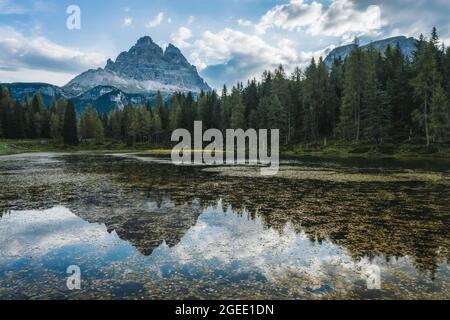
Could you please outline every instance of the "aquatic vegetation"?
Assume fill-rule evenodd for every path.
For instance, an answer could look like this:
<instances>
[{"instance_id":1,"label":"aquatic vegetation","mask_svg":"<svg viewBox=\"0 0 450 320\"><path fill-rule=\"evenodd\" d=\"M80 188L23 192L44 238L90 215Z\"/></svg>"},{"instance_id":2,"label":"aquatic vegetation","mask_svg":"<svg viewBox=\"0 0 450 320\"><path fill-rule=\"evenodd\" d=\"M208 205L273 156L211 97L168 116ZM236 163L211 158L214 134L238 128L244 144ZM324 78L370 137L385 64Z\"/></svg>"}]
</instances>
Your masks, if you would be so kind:
<instances>
[{"instance_id":1,"label":"aquatic vegetation","mask_svg":"<svg viewBox=\"0 0 450 320\"><path fill-rule=\"evenodd\" d=\"M0 256L0 298L49 298L151 299L166 298L277 298L300 299L335 298L422 298L445 299L450 298L450 229L448 168L382 166L329 162L285 161L278 177L262 178L256 167L208 167L200 166L174 167L167 159L145 155L59 154L41 154L0 157ZM64 287L65 267L75 262L81 265L85 281L81 292L70 292ZM381 290L370 289L369 280L379 268L381 276Z\"/></svg>"}]
</instances>

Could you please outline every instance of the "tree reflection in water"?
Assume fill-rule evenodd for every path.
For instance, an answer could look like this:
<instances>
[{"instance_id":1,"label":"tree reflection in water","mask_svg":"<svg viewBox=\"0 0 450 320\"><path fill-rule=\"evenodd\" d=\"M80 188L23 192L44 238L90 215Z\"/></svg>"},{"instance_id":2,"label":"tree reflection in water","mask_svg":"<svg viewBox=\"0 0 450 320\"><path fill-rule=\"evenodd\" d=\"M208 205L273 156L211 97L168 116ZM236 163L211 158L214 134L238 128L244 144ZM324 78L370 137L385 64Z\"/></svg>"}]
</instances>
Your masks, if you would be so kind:
<instances>
[{"instance_id":1,"label":"tree reflection in water","mask_svg":"<svg viewBox=\"0 0 450 320\"><path fill-rule=\"evenodd\" d=\"M244 297L397 297L410 298L427 296L449 298L449 210L450 190L446 170L414 170L427 178L383 182L380 176L402 173L402 169L357 168L350 166L318 167L313 170L303 163L289 170L320 172L312 176L298 177L263 178L237 174L223 174L226 169L208 170L198 167L175 167L167 163L106 156L71 155L33 162L26 157L0 161L0 172L4 187L0 192L0 207L1 211L41 209L62 205L86 222L104 227L106 234L114 234L125 244L127 255L139 258L137 263L118 259L132 269L143 268L156 276L136 280L138 292L148 288L144 297L150 297L170 285L174 285L173 296L224 297L217 293L221 287L223 295L240 294ZM383 290L377 293L367 289L366 281L374 265L381 268ZM335 182L321 178L320 171L331 171L352 176L352 180ZM378 179L358 179L355 174L373 175ZM202 286L188 284L202 278ZM111 261L104 259L99 265L110 265ZM205 285L215 291L200 291ZM241 282L252 289L246 292ZM174 284L175 279L183 282Z\"/></svg>"}]
</instances>

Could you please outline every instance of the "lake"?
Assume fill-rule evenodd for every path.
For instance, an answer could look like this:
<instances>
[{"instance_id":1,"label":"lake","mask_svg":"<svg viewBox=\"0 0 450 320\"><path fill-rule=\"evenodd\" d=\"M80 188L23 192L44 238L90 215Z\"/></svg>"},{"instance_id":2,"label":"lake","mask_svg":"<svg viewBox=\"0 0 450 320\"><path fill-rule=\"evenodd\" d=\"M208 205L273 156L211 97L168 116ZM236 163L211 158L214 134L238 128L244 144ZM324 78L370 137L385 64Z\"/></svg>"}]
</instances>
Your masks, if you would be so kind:
<instances>
[{"instance_id":1,"label":"lake","mask_svg":"<svg viewBox=\"0 0 450 320\"><path fill-rule=\"evenodd\" d=\"M450 163L436 161L346 160L324 160L312 158L286 159L281 162L280 173L274 177L261 177L256 167L231 167L173 166L167 158L133 154L41 154L0 156L0 299L422 299L450 299ZM81 271L81 289L68 290L68 266L78 266Z\"/></svg>"}]
</instances>

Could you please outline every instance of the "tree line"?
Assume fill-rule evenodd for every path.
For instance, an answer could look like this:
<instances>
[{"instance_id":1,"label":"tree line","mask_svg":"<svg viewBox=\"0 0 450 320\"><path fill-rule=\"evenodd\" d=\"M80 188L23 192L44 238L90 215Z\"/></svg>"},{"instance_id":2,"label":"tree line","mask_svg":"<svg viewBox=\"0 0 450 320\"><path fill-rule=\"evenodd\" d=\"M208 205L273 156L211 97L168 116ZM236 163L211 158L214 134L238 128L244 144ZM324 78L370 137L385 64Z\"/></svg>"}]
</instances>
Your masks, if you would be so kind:
<instances>
[{"instance_id":1,"label":"tree line","mask_svg":"<svg viewBox=\"0 0 450 320\"><path fill-rule=\"evenodd\" d=\"M147 105L117 107L108 114L98 114L91 105L86 106L81 114L77 115L73 104L70 100L60 99L45 107L38 91L30 98L26 93L23 103L12 99L6 87L0 89L0 137L13 139L18 138L43 138L54 139L73 146L80 141L94 141L101 144L106 139L133 143L169 144L172 130L182 127L193 132L194 120L203 121L203 128L234 129L280 129L281 143L288 145L301 143L326 144L328 140L350 142L369 142L376 145L386 142L403 142L408 141L426 144L450 142L450 49L440 44L438 32L434 27L431 36L427 38L421 35L417 42L417 47L412 57L404 57L400 47L388 46L385 52L380 52L371 45L363 49L355 42L346 60L336 59L329 68L321 57L317 62L314 58L303 72L298 68L288 76L281 65L276 70L264 72L260 81L250 79L246 85L239 83L229 90L225 85L221 93L215 91L203 92L196 96L190 93L176 93L166 102L158 92L155 105Z\"/></svg>"}]
</instances>

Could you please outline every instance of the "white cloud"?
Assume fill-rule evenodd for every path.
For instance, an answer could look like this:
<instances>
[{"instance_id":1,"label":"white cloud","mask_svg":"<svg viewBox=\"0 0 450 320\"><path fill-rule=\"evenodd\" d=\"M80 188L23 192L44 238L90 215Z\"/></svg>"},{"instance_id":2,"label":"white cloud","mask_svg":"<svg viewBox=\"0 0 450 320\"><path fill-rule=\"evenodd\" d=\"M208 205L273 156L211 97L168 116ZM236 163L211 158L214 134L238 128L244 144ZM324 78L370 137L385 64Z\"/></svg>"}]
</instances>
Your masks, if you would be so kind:
<instances>
[{"instance_id":1,"label":"white cloud","mask_svg":"<svg viewBox=\"0 0 450 320\"><path fill-rule=\"evenodd\" d=\"M220 60L225 61L236 55L251 57L251 60L265 62L270 64L289 63L296 63L298 56L296 51L291 48L284 46L280 48L269 44L260 37L256 35L252 35L232 29L227 28L217 33L207 31L203 33L202 38L195 42L195 46L198 56L206 60Z\"/></svg>"},{"instance_id":2,"label":"white cloud","mask_svg":"<svg viewBox=\"0 0 450 320\"><path fill-rule=\"evenodd\" d=\"M186 42L192 37L192 31L188 28L184 27L180 27L179 29L174 32L171 36L172 40L177 47L181 48L185 48L190 46L190 43Z\"/></svg>"},{"instance_id":3,"label":"white cloud","mask_svg":"<svg viewBox=\"0 0 450 320\"><path fill-rule=\"evenodd\" d=\"M296 49L296 43L286 38L274 43L268 43L259 36L227 28L219 32L215 33L208 31L204 32L201 38L194 43L193 52L190 56L190 60L197 66L210 85L219 88L225 83L229 85L241 81L254 77L259 78L262 72L265 70L274 68L280 64L284 65L288 72L292 71L296 66L302 66L309 62L312 56L316 54L315 52L303 52ZM203 66L209 66L204 69Z\"/></svg>"},{"instance_id":4,"label":"white cloud","mask_svg":"<svg viewBox=\"0 0 450 320\"><path fill-rule=\"evenodd\" d=\"M353 0L333 0L329 6L325 6L315 1L309 3L302 0L291 0L288 4L278 5L267 12L256 26L256 31L261 34L266 32L267 30L275 27L291 31L305 31L312 35L320 35L342 37L372 34L377 32L382 28L383 24L380 5L370 5L363 7L358 7Z\"/></svg>"},{"instance_id":5,"label":"white cloud","mask_svg":"<svg viewBox=\"0 0 450 320\"><path fill-rule=\"evenodd\" d=\"M0 0L0 15L6 15L19 14L23 14L27 12L27 10L23 7L17 4L13 3L13 1L9 0Z\"/></svg>"},{"instance_id":6,"label":"white cloud","mask_svg":"<svg viewBox=\"0 0 450 320\"><path fill-rule=\"evenodd\" d=\"M192 25L195 21L195 17L193 16L189 16L188 21L187 19L187 24L188 26Z\"/></svg>"},{"instance_id":7,"label":"white cloud","mask_svg":"<svg viewBox=\"0 0 450 320\"><path fill-rule=\"evenodd\" d=\"M87 69L100 66L107 60L104 54L96 52L84 52L76 48L62 46L53 42L42 36L32 37L26 36L10 27L0 26L0 32L3 36L0 39L0 66L3 76L9 75L9 77L1 79L8 82L14 72L18 72L18 74L25 70L45 70L47 75L59 73L63 76L59 77L51 77L59 81L52 82L55 84L65 78L69 75L73 75ZM28 82L28 78L20 80ZM41 76L41 81L45 78Z\"/></svg>"},{"instance_id":8,"label":"white cloud","mask_svg":"<svg viewBox=\"0 0 450 320\"><path fill-rule=\"evenodd\" d=\"M160 12L156 17L148 22L146 26L148 27L146 28L153 28L157 27L161 24L164 19L164 12Z\"/></svg>"},{"instance_id":9,"label":"white cloud","mask_svg":"<svg viewBox=\"0 0 450 320\"><path fill-rule=\"evenodd\" d=\"M77 75L73 73L60 72L56 72L44 70L37 70L20 68L11 71L9 70L4 70L0 69L0 76L1 82L7 83L22 82L44 82L49 83L55 85L62 86L66 84Z\"/></svg>"},{"instance_id":10,"label":"white cloud","mask_svg":"<svg viewBox=\"0 0 450 320\"><path fill-rule=\"evenodd\" d=\"M172 19L170 16L167 20L167 21L169 24L172 23Z\"/></svg>"},{"instance_id":11,"label":"white cloud","mask_svg":"<svg viewBox=\"0 0 450 320\"><path fill-rule=\"evenodd\" d=\"M82 245L86 247L93 247L110 248L122 242L115 232L109 233L104 224L90 223L80 218L64 207L54 207L54 208L46 210L12 211L0 219L0 247L2 256L6 256L19 258L27 256L39 257L49 252L71 245Z\"/></svg>"},{"instance_id":12,"label":"white cloud","mask_svg":"<svg viewBox=\"0 0 450 320\"><path fill-rule=\"evenodd\" d=\"M252 26L252 22L248 20L242 19L238 19L237 21L239 25L244 27L248 27Z\"/></svg>"},{"instance_id":13,"label":"white cloud","mask_svg":"<svg viewBox=\"0 0 450 320\"><path fill-rule=\"evenodd\" d=\"M448 18L448 13L450 10L450 2L447 0L392 0L388 1L376 0L352 0L354 5L361 9L370 5L377 5L380 9L382 14L384 30L383 31L383 37L402 35L418 37L419 33L423 33L429 35L433 26L436 26L444 38L450 38L450 21Z\"/></svg>"},{"instance_id":14,"label":"white cloud","mask_svg":"<svg viewBox=\"0 0 450 320\"><path fill-rule=\"evenodd\" d=\"M133 18L131 17L125 17L123 20L122 26L126 28L127 27L131 26L133 22Z\"/></svg>"}]
</instances>

